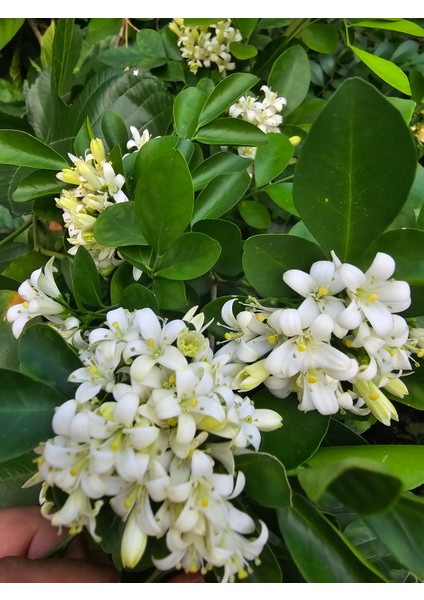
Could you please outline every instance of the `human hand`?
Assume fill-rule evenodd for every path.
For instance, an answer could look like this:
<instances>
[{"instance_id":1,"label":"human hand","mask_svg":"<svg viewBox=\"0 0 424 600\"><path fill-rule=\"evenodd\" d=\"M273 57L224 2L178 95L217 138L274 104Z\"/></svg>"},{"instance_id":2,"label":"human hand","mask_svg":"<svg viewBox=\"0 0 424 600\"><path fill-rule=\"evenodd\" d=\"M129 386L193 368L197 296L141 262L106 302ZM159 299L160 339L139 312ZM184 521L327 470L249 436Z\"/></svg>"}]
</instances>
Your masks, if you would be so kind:
<instances>
[{"instance_id":1,"label":"human hand","mask_svg":"<svg viewBox=\"0 0 424 600\"><path fill-rule=\"evenodd\" d=\"M38 507L13 507L0 509L0 583L119 583L119 574L106 555L93 553L89 551L83 536L77 536L60 558L53 557L45 559L46 554L67 537L67 533L58 534L57 528L53 527L49 521L42 516ZM181 573L168 580L173 583L204 582L200 574L188 575Z\"/></svg>"}]
</instances>

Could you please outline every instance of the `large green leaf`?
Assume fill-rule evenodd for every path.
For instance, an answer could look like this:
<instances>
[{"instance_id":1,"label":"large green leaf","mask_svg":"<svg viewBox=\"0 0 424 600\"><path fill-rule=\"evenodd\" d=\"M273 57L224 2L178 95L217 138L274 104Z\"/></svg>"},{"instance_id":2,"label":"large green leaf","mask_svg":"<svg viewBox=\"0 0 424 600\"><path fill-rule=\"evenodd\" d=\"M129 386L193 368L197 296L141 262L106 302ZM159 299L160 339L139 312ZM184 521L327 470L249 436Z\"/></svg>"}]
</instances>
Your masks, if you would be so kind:
<instances>
[{"instance_id":1,"label":"large green leaf","mask_svg":"<svg viewBox=\"0 0 424 600\"><path fill-rule=\"evenodd\" d=\"M193 224L203 219L218 218L222 216L232 209L243 196L250 184L250 176L244 171L242 171L218 176L208 183L197 198L194 207L192 219Z\"/></svg>"},{"instance_id":2,"label":"large green leaf","mask_svg":"<svg viewBox=\"0 0 424 600\"><path fill-rule=\"evenodd\" d=\"M192 174L193 182L193 187L195 191L203 188L216 177L230 173L233 173L246 170L252 161L242 157L237 154L229 152L219 152L212 155L195 168Z\"/></svg>"},{"instance_id":3,"label":"large green leaf","mask_svg":"<svg viewBox=\"0 0 424 600\"><path fill-rule=\"evenodd\" d=\"M324 466L351 458L357 461L365 460L377 462L384 466L385 470L401 481L403 489L408 490L414 489L424 483L424 447L395 444L391 446L387 445L365 445L361 446L325 447L320 448L308 461L308 465L312 467Z\"/></svg>"},{"instance_id":4,"label":"large green leaf","mask_svg":"<svg viewBox=\"0 0 424 600\"><path fill-rule=\"evenodd\" d=\"M308 229L326 251L334 250L341 260L356 260L370 244L393 220L404 204L415 175L416 163L416 154L410 131L399 113L374 87L360 79L350 79L342 84L319 115L312 127L301 152L295 172L293 187L294 201L300 215Z\"/></svg>"},{"instance_id":5,"label":"large green leaf","mask_svg":"<svg viewBox=\"0 0 424 600\"><path fill-rule=\"evenodd\" d=\"M171 280L159 277L156 277L152 286L152 290L157 298L161 310L167 310L181 309L185 307L187 303L185 285L183 281L175 280Z\"/></svg>"},{"instance_id":6,"label":"large green leaf","mask_svg":"<svg viewBox=\"0 0 424 600\"><path fill-rule=\"evenodd\" d=\"M54 150L36 138L25 132L21 131L9 130L4 129L0 131L0 162L4 164L31 167L58 171L64 168L68 167L66 160Z\"/></svg>"},{"instance_id":7,"label":"large green leaf","mask_svg":"<svg viewBox=\"0 0 424 600\"><path fill-rule=\"evenodd\" d=\"M25 20L24 18L2 18L0 21L0 50L12 39L19 30L23 24Z\"/></svg>"},{"instance_id":8,"label":"large green leaf","mask_svg":"<svg viewBox=\"0 0 424 600\"><path fill-rule=\"evenodd\" d=\"M411 21L404 19L366 19L357 21L350 26L378 29L385 29L408 34L412 36L417 36L421 37L424 36L424 29L419 25Z\"/></svg>"},{"instance_id":9,"label":"large green leaf","mask_svg":"<svg viewBox=\"0 0 424 600\"><path fill-rule=\"evenodd\" d=\"M76 354L65 341L62 336L46 324L33 324L26 328L19 338L19 355L21 366L21 372L47 385L58 392L70 398L74 396L76 385L67 380L71 372L81 367L81 362Z\"/></svg>"},{"instance_id":10,"label":"large green leaf","mask_svg":"<svg viewBox=\"0 0 424 600\"><path fill-rule=\"evenodd\" d=\"M90 306L100 306L102 303L100 279L95 264L88 251L82 246L80 246L72 262L72 283L74 295L77 302Z\"/></svg>"},{"instance_id":11,"label":"large green leaf","mask_svg":"<svg viewBox=\"0 0 424 600\"><path fill-rule=\"evenodd\" d=\"M395 507L381 515L369 515L363 517L367 525L374 531L377 536L400 562L420 578L424 578L424 564L422 550L422 542L424 538L424 502L422 498L411 495L407 495L399 501Z\"/></svg>"},{"instance_id":12,"label":"large green leaf","mask_svg":"<svg viewBox=\"0 0 424 600\"><path fill-rule=\"evenodd\" d=\"M110 150L117 146L121 149L122 153L127 151L126 145L129 137L128 129L121 116L111 111L107 111L102 115L101 126L103 135ZM122 172L122 170L118 172Z\"/></svg>"},{"instance_id":13,"label":"large green leaf","mask_svg":"<svg viewBox=\"0 0 424 600\"><path fill-rule=\"evenodd\" d=\"M233 223L229 221L218 219L211 219L197 222L192 229L198 231L207 235L216 240L221 245L221 253L213 268L214 271L224 276L236 276L242 272L242 265L241 261L242 255L242 238L240 229Z\"/></svg>"},{"instance_id":14,"label":"large green leaf","mask_svg":"<svg viewBox=\"0 0 424 600\"><path fill-rule=\"evenodd\" d=\"M55 407L63 403L67 398L51 388L20 373L6 370L0 368L0 378L2 389L2 396L0 402L0 417L2 425L0 429L0 463L29 452L40 443L52 435L51 423Z\"/></svg>"},{"instance_id":15,"label":"large green leaf","mask_svg":"<svg viewBox=\"0 0 424 600\"><path fill-rule=\"evenodd\" d=\"M254 147L264 145L268 143L268 138L266 134L261 131L258 127L241 119L228 117L218 119L206 125L199 130L193 139L206 144L216 144L242 146L252 146Z\"/></svg>"},{"instance_id":16,"label":"large green leaf","mask_svg":"<svg viewBox=\"0 0 424 600\"><path fill-rule=\"evenodd\" d=\"M365 64L377 75L386 82L395 88L407 95L411 95L411 88L407 76L397 65L390 61L381 57L365 51L352 45L349 46L360 59Z\"/></svg>"},{"instance_id":17,"label":"large green leaf","mask_svg":"<svg viewBox=\"0 0 424 600\"><path fill-rule=\"evenodd\" d=\"M152 161L149 168L139 180L135 191L136 217L139 225L146 239L155 251L161 254L174 243L185 230L191 219L193 208L193 191L191 179L187 164L181 154L176 150L170 149L166 153Z\"/></svg>"},{"instance_id":18,"label":"large green leaf","mask_svg":"<svg viewBox=\"0 0 424 600\"><path fill-rule=\"evenodd\" d=\"M309 270L312 263L323 258L322 252L317 245L307 240L295 236L283 234L259 234L246 240L244 246L243 265L245 274L250 284L263 296L293 296L294 292L283 282L282 275L287 270L293 268Z\"/></svg>"},{"instance_id":19,"label":"large green leaf","mask_svg":"<svg viewBox=\"0 0 424 600\"><path fill-rule=\"evenodd\" d=\"M278 508L287 506L291 504L291 490L286 475L284 467L280 461L274 456L261 452L253 452L251 453L243 454L236 457L236 468L244 473L246 478L245 493L256 502L261 505L273 508Z\"/></svg>"},{"instance_id":20,"label":"large green leaf","mask_svg":"<svg viewBox=\"0 0 424 600\"><path fill-rule=\"evenodd\" d=\"M287 137L281 134L275 133L268 133L269 143L265 146L258 148L256 154L254 166L256 186L261 187L270 182L278 176L285 168L293 155L294 148Z\"/></svg>"},{"instance_id":21,"label":"large green leaf","mask_svg":"<svg viewBox=\"0 0 424 600\"><path fill-rule=\"evenodd\" d=\"M277 398L267 390L263 390L254 395L252 399L256 408L264 408L273 410L282 416L282 427L274 431L268 432L262 435L260 450L275 456L282 462L287 470L294 469L309 459L317 450L326 434L329 422L329 417L321 415L316 411L312 411L305 413L299 411L297 399L292 396L284 399Z\"/></svg>"},{"instance_id":22,"label":"large green leaf","mask_svg":"<svg viewBox=\"0 0 424 600\"><path fill-rule=\"evenodd\" d=\"M301 46L297 45L289 48L282 53L273 64L268 81L269 87L280 96L286 98L287 104L283 109L283 114L287 115L300 105L305 98L308 92L310 81L310 67L308 58L304 49Z\"/></svg>"},{"instance_id":23,"label":"large green leaf","mask_svg":"<svg viewBox=\"0 0 424 600\"><path fill-rule=\"evenodd\" d=\"M149 173L152 162L158 158L166 156L168 151L174 149L178 142L178 137L173 135L163 136L149 140L150 141L142 146L136 156L135 160L133 173L135 186L140 178Z\"/></svg>"},{"instance_id":24,"label":"large green leaf","mask_svg":"<svg viewBox=\"0 0 424 600\"><path fill-rule=\"evenodd\" d=\"M281 532L293 560L306 581L312 583L381 583L385 581L384 577L367 561L329 520L322 515L316 508L300 495L295 495L293 499L293 506L279 509L277 514Z\"/></svg>"},{"instance_id":25,"label":"large green leaf","mask_svg":"<svg viewBox=\"0 0 424 600\"><path fill-rule=\"evenodd\" d=\"M53 76L52 80L55 90L60 98L68 98L72 84L73 78L73 73L78 61L82 44L82 32L78 26L74 24L74 19L59 19L56 24L53 45L53 61L52 70Z\"/></svg>"},{"instance_id":26,"label":"large green leaf","mask_svg":"<svg viewBox=\"0 0 424 600\"><path fill-rule=\"evenodd\" d=\"M152 309L155 313L159 312L158 302L154 293L149 289L138 283L133 283L125 288L123 291L119 301L120 306L129 310L136 310L148 307Z\"/></svg>"},{"instance_id":27,"label":"large green leaf","mask_svg":"<svg viewBox=\"0 0 424 600\"><path fill-rule=\"evenodd\" d=\"M199 116L207 98L206 93L194 87L189 87L182 90L176 97L174 103L173 111L175 127L176 132L179 137L188 139L192 137L196 130Z\"/></svg>"},{"instance_id":28,"label":"large green leaf","mask_svg":"<svg viewBox=\"0 0 424 600\"><path fill-rule=\"evenodd\" d=\"M140 58L137 64L147 70L160 66L166 63L167 59L165 49L159 32L153 29L142 29L137 32L136 39L137 46L140 53Z\"/></svg>"},{"instance_id":29,"label":"large green leaf","mask_svg":"<svg viewBox=\"0 0 424 600\"><path fill-rule=\"evenodd\" d=\"M336 51L338 42L338 34L337 29L334 25L330 25L325 23L312 23L303 29L301 34L302 40L308 47L317 52L324 53L333 53Z\"/></svg>"},{"instance_id":30,"label":"large green leaf","mask_svg":"<svg viewBox=\"0 0 424 600\"><path fill-rule=\"evenodd\" d=\"M207 100L200 115L198 124L200 127L207 124L220 115L225 111L234 103L248 90L258 82L258 77L249 73L233 73L222 79L218 85L213 90Z\"/></svg>"},{"instance_id":31,"label":"large green leaf","mask_svg":"<svg viewBox=\"0 0 424 600\"><path fill-rule=\"evenodd\" d=\"M15 202L23 202L57 194L59 196L62 189L69 187L56 177L56 173L49 170L38 170L25 177L19 184L11 196Z\"/></svg>"},{"instance_id":32,"label":"large green leaf","mask_svg":"<svg viewBox=\"0 0 424 600\"><path fill-rule=\"evenodd\" d=\"M123 202L109 207L99 215L96 221L94 229L94 235L97 242L102 245L109 247L113 247L139 245L147 245L147 242L142 233L137 223L135 215L135 202Z\"/></svg>"},{"instance_id":33,"label":"large green leaf","mask_svg":"<svg viewBox=\"0 0 424 600\"><path fill-rule=\"evenodd\" d=\"M158 262L155 270L155 274L168 279L179 280L190 280L199 277L210 270L216 262L220 254L221 250L220 244L214 239L202 233L196 232L188 232L182 234L175 243L166 250Z\"/></svg>"}]
</instances>

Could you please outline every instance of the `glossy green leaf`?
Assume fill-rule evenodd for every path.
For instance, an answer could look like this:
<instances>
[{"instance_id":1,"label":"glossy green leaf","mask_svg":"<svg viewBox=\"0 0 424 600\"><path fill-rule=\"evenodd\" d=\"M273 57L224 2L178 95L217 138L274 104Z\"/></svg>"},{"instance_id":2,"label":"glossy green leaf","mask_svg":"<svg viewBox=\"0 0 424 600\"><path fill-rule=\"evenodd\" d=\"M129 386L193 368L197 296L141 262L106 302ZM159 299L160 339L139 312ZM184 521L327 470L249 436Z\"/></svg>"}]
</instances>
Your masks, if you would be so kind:
<instances>
[{"instance_id":1,"label":"glossy green leaf","mask_svg":"<svg viewBox=\"0 0 424 600\"><path fill-rule=\"evenodd\" d=\"M298 494L293 497L293 507L278 509L278 520L281 532L293 560L306 581L310 583L381 583L385 581L384 577L368 562L330 521L311 504Z\"/></svg>"},{"instance_id":2,"label":"glossy green leaf","mask_svg":"<svg viewBox=\"0 0 424 600\"><path fill-rule=\"evenodd\" d=\"M323 258L322 252L318 246L307 240L294 236L283 234L259 234L246 240L244 246L243 265L245 274L250 284L263 296L293 296L294 292L283 282L282 276L285 271L292 268L308 271L312 263Z\"/></svg>"},{"instance_id":3,"label":"glossy green leaf","mask_svg":"<svg viewBox=\"0 0 424 600\"><path fill-rule=\"evenodd\" d=\"M38 170L25 177L19 184L15 191L13 192L12 197L15 202L24 202L38 198L54 195L60 195L61 190L66 189L67 186L56 177L56 173L49 170Z\"/></svg>"},{"instance_id":4,"label":"glossy green leaf","mask_svg":"<svg viewBox=\"0 0 424 600\"><path fill-rule=\"evenodd\" d=\"M198 222L194 225L193 230L203 233L216 240L221 245L221 253L213 268L214 271L224 276L234 276L242 273L242 239L241 232L237 225L229 221L217 219L203 220Z\"/></svg>"},{"instance_id":5,"label":"glossy green leaf","mask_svg":"<svg viewBox=\"0 0 424 600\"><path fill-rule=\"evenodd\" d=\"M365 64L379 77L384 81L396 89L407 95L411 95L411 88L406 74L394 63L388 60L365 51L352 45L349 46L360 59Z\"/></svg>"},{"instance_id":6,"label":"glossy green leaf","mask_svg":"<svg viewBox=\"0 0 424 600\"><path fill-rule=\"evenodd\" d=\"M111 277L109 289L110 300L111 304L119 304L124 290L130 285L134 284L135 281L133 275L133 266L128 262L126 261L118 267L113 273Z\"/></svg>"},{"instance_id":7,"label":"glossy green leaf","mask_svg":"<svg viewBox=\"0 0 424 600\"><path fill-rule=\"evenodd\" d=\"M63 157L50 147L26 132L20 131L2 129L0 132L0 161L2 164L22 166L58 171L69 166Z\"/></svg>"},{"instance_id":8,"label":"glossy green leaf","mask_svg":"<svg viewBox=\"0 0 424 600\"><path fill-rule=\"evenodd\" d=\"M167 59L165 49L160 35L155 29L142 29L136 33L136 43L141 55L138 65L148 70L165 64Z\"/></svg>"},{"instance_id":9,"label":"glossy green leaf","mask_svg":"<svg viewBox=\"0 0 424 600\"><path fill-rule=\"evenodd\" d=\"M414 489L424 483L424 447L395 444L396 445L375 445L332 447L322 447L316 452L312 458L308 460L308 465L313 467L326 466L326 465L351 458L357 461L366 460L374 461L380 463L390 473L401 481L403 489L407 490Z\"/></svg>"},{"instance_id":10,"label":"glossy green leaf","mask_svg":"<svg viewBox=\"0 0 424 600\"><path fill-rule=\"evenodd\" d=\"M35 199L33 205L33 213L42 219L49 222L55 222L56 231L60 231L59 227L63 229L63 212L60 208L56 206L54 199L50 196L43 196ZM49 225L50 230L51 225Z\"/></svg>"},{"instance_id":11,"label":"glossy green leaf","mask_svg":"<svg viewBox=\"0 0 424 600\"><path fill-rule=\"evenodd\" d=\"M72 264L72 283L76 301L89 306L100 306L102 303L100 279L95 264L88 251L81 245L74 257Z\"/></svg>"},{"instance_id":12,"label":"glossy green leaf","mask_svg":"<svg viewBox=\"0 0 424 600\"><path fill-rule=\"evenodd\" d=\"M229 152L219 152L214 154L201 163L192 173L193 183L193 187L195 191L202 189L213 179L218 176L241 171L245 171L252 161L242 157L237 154Z\"/></svg>"},{"instance_id":13,"label":"glossy green leaf","mask_svg":"<svg viewBox=\"0 0 424 600\"><path fill-rule=\"evenodd\" d=\"M297 45L289 48L282 53L273 64L269 77L268 82L269 87L280 96L286 98L287 104L283 110L285 115L289 114L302 103L306 96L309 88L310 80L310 67L308 58L304 49L301 46Z\"/></svg>"},{"instance_id":14,"label":"glossy green leaf","mask_svg":"<svg viewBox=\"0 0 424 600\"><path fill-rule=\"evenodd\" d=\"M2 397L0 401L0 415L2 426L0 430L0 462L6 461L31 451L41 442L52 436L51 423L55 407L63 403L67 398L44 384L34 380L21 373L0 369L0 377L2 389Z\"/></svg>"},{"instance_id":15,"label":"glossy green leaf","mask_svg":"<svg viewBox=\"0 0 424 600\"><path fill-rule=\"evenodd\" d=\"M150 272L151 270L149 266L150 260L152 256L152 249L148 246L143 246L138 245L134 246L125 246L120 248L120 253L124 259L130 264L136 267L141 270Z\"/></svg>"},{"instance_id":16,"label":"glossy green leaf","mask_svg":"<svg viewBox=\"0 0 424 600\"><path fill-rule=\"evenodd\" d=\"M20 301L20 297L17 292L10 289L1 289L0 292L0 368L19 371L18 345L17 341L12 332L12 325L7 321L6 316L7 311L10 306Z\"/></svg>"},{"instance_id":17,"label":"glossy green leaf","mask_svg":"<svg viewBox=\"0 0 424 600\"><path fill-rule=\"evenodd\" d=\"M258 202L249 200L243 200L238 205L239 212L245 223L251 227L258 229L267 229L271 223L271 217L266 207Z\"/></svg>"},{"instance_id":18,"label":"glossy green leaf","mask_svg":"<svg viewBox=\"0 0 424 600\"><path fill-rule=\"evenodd\" d=\"M194 137L197 141L208 144L216 144L241 146L260 146L268 143L267 135L261 131L258 127L241 119L228 117L218 119L206 125L200 129Z\"/></svg>"},{"instance_id":19,"label":"glossy green leaf","mask_svg":"<svg viewBox=\"0 0 424 600\"><path fill-rule=\"evenodd\" d=\"M8 42L13 38L22 26L25 20L24 18L2 18L0 21L0 50L5 47Z\"/></svg>"},{"instance_id":20,"label":"glossy green leaf","mask_svg":"<svg viewBox=\"0 0 424 600\"><path fill-rule=\"evenodd\" d=\"M416 105L417 104L413 100L401 98L393 97L387 97L387 99L401 114L406 124L409 125L412 119Z\"/></svg>"},{"instance_id":21,"label":"glossy green leaf","mask_svg":"<svg viewBox=\"0 0 424 600\"><path fill-rule=\"evenodd\" d=\"M302 30L301 37L303 42L311 49L317 52L324 53L333 53L336 51L338 42L338 35L337 28L331 25L323 23L312 23Z\"/></svg>"},{"instance_id":22,"label":"glossy green leaf","mask_svg":"<svg viewBox=\"0 0 424 600\"><path fill-rule=\"evenodd\" d=\"M56 26L56 22L52 19L49 25L43 34L40 40L40 58L43 69L48 69L52 67L53 61L53 45L55 33Z\"/></svg>"},{"instance_id":23,"label":"glossy green leaf","mask_svg":"<svg viewBox=\"0 0 424 600\"><path fill-rule=\"evenodd\" d=\"M294 148L287 137L278 133L268 133L269 143L257 149L254 165L255 180L257 187L261 187L269 183L273 180L285 169L293 155Z\"/></svg>"},{"instance_id":24,"label":"glossy green leaf","mask_svg":"<svg viewBox=\"0 0 424 600\"><path fill-rule=\"evenodd\" d=\"M107 144L110 150L118 145L123 152L127 152L126 144L129 138L129 134L126 125L121 116L111 111L106 111L103 115L101 122L102 131Z\"/></svg>"},{"instance_id":25,"label":"glossy green leaf","mask_svg":"<svg viewBox=\"0 0 424 600\"><path fill-rule=\"evenodd\" d=\"M260 80L255 75L248 73L233 73L222 79L216 87L212 91L206 102L200 115L198 123L199 127L203 126L212 121L224 112L234 103L247 91L256 84Z\"/></svg>"},{"instance_id":26,"label":"glossy green leaf","mask_svg":"<svg viewBox=\"0 0 424 600\"><path fill-rule=\"evenodd\" d=\"M53 67L52 72L53 76L52 81L58 96L62 98L67 97L70 91L73 80L73 73L79 59L82 43L82 32L78 26L74 24L74 19L62 19L57 20L55 30L55 34L53 44Z\"/></svg>"},{"instance_id":27,"label":"glossy green leaf","mask_svg":"<svg viewBox=\"0 0 424 600\"><path fill-rule=\"evenodd\" d=\"M232 20L234 25L241 33L244 39L248 41L250 37L254 31L258 23L259 19L255 18L237 18Z\"/></svg>"},{"instance_id":28,"label":"glossy green leaf","mask_svg":"<svg viewBox=\"0 0 424 600\"><path fill-rule=\"evenodd\" d=\"M125 69L129 66L135 66L139 65L139 61L142 59L143 55L141 51L138 47L134 46L125 47L124 45L119 47L107 48L98 55L98 60L105 65L121 69Z\"/></svg>"},{"instance_id":29,"label":"glossy green leaf","mask_svg":"<svg viewBox=\"0 0 424 600\"><path fill-rule=\"evenodd\" d=\"M288 213L294 215L298 217L299 214L294 204L292 190L293 184L288 182L286 183L276 183L266 188L266 192L273 202L278 206Z\"/></svg>"},{"instance_id":30,"label":"glossy green leaf","mask_svg":"<svg viewBox=\"0 0 424 600\"><path fill-rule=\"evenodd\" d=\"M135 202L123 202L109 207L100 214L96 221L94 229L94 237L99 244L109 247L114 247L140 245L147 245L147 242L142 233L137 223L135 213Z\"/></svg>"},{"instance_id":31,"label":"glossy green leaf","mask_svg":"<svg viewBox=\"0 0 424 600\"><path fill-rule=\"evenodd\" d=\"M184 281L171 280L158 277L153 281L152 290L157 298L161 310L170 310L181 309L185 307L187 302L185 287Z\"/></svg>"},{"instance_id":32,"label":"glossy green leaf","mask_svg":"<svg viewBox=\"0 0 424 600\"><path fill-rule=\"evenodd\" d=\"M178 136L163 136L151 140L142 146L136 156L134 167L134 181L137 185L138 180L150 171L150 168L153 161L163 156L167 156L167 152L175 148L178 142Z\"/></svg>"},{"instance_id":33,"label":"glossy green leaf","mask_svg":"<svg viewBox=\"0 0 424 600\"><path fill-rule=\"evenodd\" d=\"M364 516L364 520L377 536L400 562L403 565L419 577L424 578L424 563L422 553L422 542L424 534L424 502L422 498L411 495L403 497L390 511L380 515L372 515Z\"/></svg>"},{"instance_id":34,"label":"glossy green leaf","mask_svg":"<svg viewBox=\"0 0 424 600\"><path fill-rule=\"evenodd\" d=\"M306 226L326 251L334 250L341 260L356 260L370 244L391 222L404 204L415 174L416 164L416 155L410 132L398 111L371 85L360 79L349 79L340 86L316 120L303 146L295 171L293 189L295 205Z\"/></svg>"},{"instance_id":35,"label":"glossy green leaf","mask_svg":"<svg viewBox=\"0 0 424 600\"><path fill-rule=\"evenodd\" d=\"M21 364L21 371L32 378L45 384L68 398L74 397L76 385L67 381L71 372L81 367L81 362L76 354L57 331L45 324L32 324L24 330L19 339L19 356Z\"/></svg>"},{"instance_id":36,"label":"glossy green leaf","mask_svg":"<svg viewBox=\"0 0 424 600\"><path fill-rule=\"evenodd\" d=\"M34 464L34 453L30 452L18 457L0 463L0 508L23 506L37 506L40 490L38 486L22 489L22 486L33 476L36 471L36 467Z\"/></svg>"},{"instance_id":37,"label":"glossy green leaf","mask_svg":"<svg viewBox=\"0 0 424 600\"><path fill-rule=\"evenodd\" d=\"M184 231L189 223L193 212L193 191L191 179L187 164L181 154L176 150L171 149L167 153L152 161L148 170L139 180L135 191L136 217L139 225L146 239L159 255L172 245Z\"/></svg>"},{"instance_id":38,"label":"glossy green leaf","mask_svg":"<svg viewBox=\"0 0 424 600\"><path fill-rule=\"evenodd\" d=\"M241 60L248 60L254 57L258 54L258 49L253 45L240 42L230 42L230 52L236 59Z\"/></svg>"},{"instance_id":39,"label":"glossy green leaf","mask_svg":"<svg viewBox=\"0 0 424 600\"><path fill-rule=\"evenodd\" d=\"M152 309L155 313L159 313L159 306L155 294L149 289L138 283L133 283L125 288L123 291L119 302L120 306L129 310L136 310L148 307Z\"/></svg>"},{"instance_id":40,"label":"glossy green leaf","mask_svg":"<svg viewBox=\"0 0 424 600\"><path fill-rule=\"evenodd\" d=\"M298 409L298 400L293 396L283 399L277 398L267 390L262 390L254 395L252 399L256 408L267 408L275 411L283 417L282 427L274 431L268 432L262 435L260 450L275 456L282 462L287 470L294 469L309 459L318 449L327 432L329 421L329 417L321 415L316 411L304 413Z\"/></svg>"},{"instance_id":41,"label":"glossy green leaf","mask_svg":"<svg viewBox=\"0 0 424 600\"><path fill-rule=\"evenodd\" d=\"M167 279L180 280L189 280L200 276L207 272L214 266L221 252L221 248L218 242L205 234L196 232L188 232L181 235L175 243L164 252L157 263L155 274Z\"/></svg>"},{"instance_id":42,"label":"glossy green leaf","mask_svg":"<svg viewBox=\"0 0 424 600\"><path fill-rule=\"evenodd\" d=\"M411 21L403 19L389 19L385 20L379 19L367 19L358 21L350 26L378 29L385 29L408 34L414 36L424 36L424 29L419 25Z\"/></svg>"},{"instance_id":43,"label":"glossy green leaf","mask_svg":"<svg viewBox=\"0 0 424 600\"><path fill-rule=\"evenodd\" d=\"M186 139L191 138L197 129L198 119L207 98L206 93L194 87L187 87L180 92L175 98L173 110L175 129L178 136Z\"/></svg>"},{"instance_id":44,"label":"glossy green leaf","mask_svg":"<svg viewBox=\"0 0 424 600\"><path fill-rule=\"evenodd\" d=\"M258 504L272 508L278 508L290 505L291 501L291 490L286 475L284 467L276 457L266 453L260 452L251 452L253 453L243 454L236 457L236 469L242 471L246 478L245 493Z\"/></svg>"},{"instance_id":45,"label":"glossy green leaf","mask_svg":"<svg viewBox=\"0 0 424 600\"><path fill-rule=\"evenodd\" d=\"M250 176L244 171L232 173L218 176L208 183L205 188L201 191L195 202L192 219L192 224L204 219L217 218L221 217L234 207L243 196L250 185Z\"/></svg>"},{"instance_id":46,"label":"glossy green leaf","mask_svg":"<svg viewBox=\"0 0 424 600\"><path fill-rule=\"evenodd\" d=\"M75 137L73 147L75 152L77 156L84 157L86 150L90 148L90 144L91 140L95 137L90 121L87 116Z\"/></svg>"},{"instance_id":47,"label":"glossy green leaf","mask_svg":"<svg viewBox=\"0 0 424 600\"><path fill-rule=\"evenodd\" d=\"M33 271L45 265L48 258L34 251L30 251L11 261L3 271L3 275L7 276L19 281L23 281L31 276Z\"/></svg>"}]
</instances>

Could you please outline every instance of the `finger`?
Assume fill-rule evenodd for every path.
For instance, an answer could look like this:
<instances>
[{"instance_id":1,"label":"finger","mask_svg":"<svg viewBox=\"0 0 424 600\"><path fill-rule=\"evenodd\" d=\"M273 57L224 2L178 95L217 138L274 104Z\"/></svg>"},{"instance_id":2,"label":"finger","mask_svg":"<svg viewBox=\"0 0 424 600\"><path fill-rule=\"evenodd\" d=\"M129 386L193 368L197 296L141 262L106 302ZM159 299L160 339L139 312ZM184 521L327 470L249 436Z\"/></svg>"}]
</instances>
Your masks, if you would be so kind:
<instances>
[{"instance_id":1,"label":"finger","mask_svg":"<svg viewBox=\"0 0 424 600\"><path fill-rule=\"evenodd\" d=\"M48 559L40 560L32 560L20 557L7 557L0 559L0 583L119 583L119 578L118 574L113 568L102 565L95 565L83 560Z\"/></svg>"}]
</instances>

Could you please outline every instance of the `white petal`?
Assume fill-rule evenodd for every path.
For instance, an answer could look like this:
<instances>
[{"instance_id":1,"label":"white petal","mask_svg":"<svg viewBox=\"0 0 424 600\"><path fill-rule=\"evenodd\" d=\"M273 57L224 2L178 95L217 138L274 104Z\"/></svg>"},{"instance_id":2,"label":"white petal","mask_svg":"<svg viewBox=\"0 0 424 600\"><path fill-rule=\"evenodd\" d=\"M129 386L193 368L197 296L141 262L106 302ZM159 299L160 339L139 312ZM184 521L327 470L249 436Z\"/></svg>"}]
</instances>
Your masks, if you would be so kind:
<instances>
[{"instance_id":1,"label":"white petal","mask_svg":"<svg viewBox=\"0 0 424 600\"><path fill-rule=\"evenodd\" d=\"M286 271L283 275L283 279L286 284L292 289L296 291L300 295L305 297L309 294L312 294L317 284L316 280L308 274L300 270L294 269Z\"/></svg>"},{"instance_id":2,"label":"white petal","mask_svg":"<svg viewBox=\"0 0 424 600\"><path fill-rule=\"evenodd\" d=\"M390 278L393 274L395 270L395 262L393 258L389 255L381 252L378 252L371 265L365 274L368 280L374 278L379 281L384 281Z\"/></svg>"}]
</instances>

